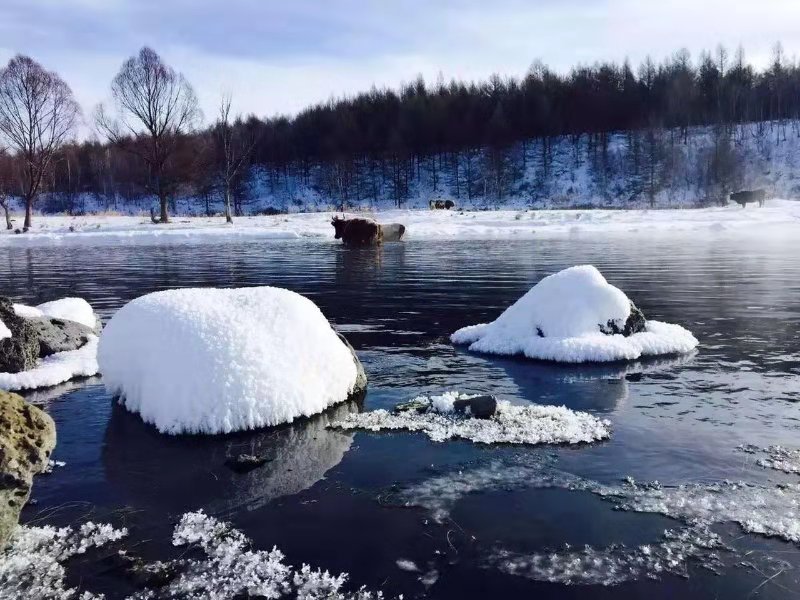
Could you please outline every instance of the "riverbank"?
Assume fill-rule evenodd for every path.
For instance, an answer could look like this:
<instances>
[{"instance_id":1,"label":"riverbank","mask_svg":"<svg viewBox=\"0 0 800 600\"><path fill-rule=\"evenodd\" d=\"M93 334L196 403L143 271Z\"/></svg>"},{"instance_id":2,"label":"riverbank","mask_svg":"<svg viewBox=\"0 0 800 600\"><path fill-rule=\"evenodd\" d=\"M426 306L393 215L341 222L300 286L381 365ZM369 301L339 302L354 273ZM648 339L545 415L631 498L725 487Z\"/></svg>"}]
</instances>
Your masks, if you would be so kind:
<instances>
[{"instance_id":1,"label":"riverbank","mask_svg":"<svg viewBox=\"0 0 800 600\"><path fill-rule=\"evenodd\" d=\"M406 225L408 240L443 239L499 239L532 236L591 234L635 234L642 235L688 233L715 235L795 235L800 232L800 201L772 200L765 208L731 206L696 209L644 210L532 210L468 211L392 210L358 214L373 218L382 223L400 222ZM3 230L0 234L0 245L21 244L76 243L100 244L104 243L201 242L224 238L292 239L303 238L333 239L333 231L330 221L334 213L322 212L241 217L228 224L220 217L174 217L170 224L153 224L148 216L89 215L85 216L35 216L32 230L25 235Z\"/></svg>"}]
</instances>

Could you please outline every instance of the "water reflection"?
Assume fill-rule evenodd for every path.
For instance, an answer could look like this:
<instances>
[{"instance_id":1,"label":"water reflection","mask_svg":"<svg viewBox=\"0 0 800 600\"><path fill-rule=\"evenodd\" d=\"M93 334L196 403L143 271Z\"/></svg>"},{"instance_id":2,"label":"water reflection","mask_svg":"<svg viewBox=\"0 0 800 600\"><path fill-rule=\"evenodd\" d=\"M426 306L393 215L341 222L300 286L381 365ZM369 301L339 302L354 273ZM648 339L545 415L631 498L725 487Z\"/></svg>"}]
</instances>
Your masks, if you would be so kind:
<instances>
[{"instance_id":1,"label":"water reflection","mask_svg":"<svg viewBox=\"0 0 800 600\"><path fill-rule=\"evenodd\" d=\"M276 498L295 494L309 488L322 479L327 471L339 464L352 444L354 434L327 429L327 424L359 409L356 403L340 404L323 414L285 426L224 436L165 436L115 402L113 406L104 439L102 459L108 482L138 505L177 513L202 507L217 515L260 508ZM225 465L226 460L243 453L267 457L268 463L247 473L235 473Z\"/></svg>"}]
</instances>

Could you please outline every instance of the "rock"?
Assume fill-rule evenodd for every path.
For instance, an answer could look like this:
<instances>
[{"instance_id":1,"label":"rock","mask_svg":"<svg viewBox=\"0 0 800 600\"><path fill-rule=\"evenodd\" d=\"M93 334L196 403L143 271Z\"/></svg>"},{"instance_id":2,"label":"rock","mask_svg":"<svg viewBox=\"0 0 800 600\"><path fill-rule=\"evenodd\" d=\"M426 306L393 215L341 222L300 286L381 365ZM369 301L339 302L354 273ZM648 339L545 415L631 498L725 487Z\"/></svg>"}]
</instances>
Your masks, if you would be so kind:
<instances>
[{"instance_id":1,"label":"rock","mask_svg":"<svg viewBox=\"0 0 800 600\"><path fill-rule=\"evenodd\" d=\"M55 424L49 415L26 402L20 396L0 390L0 551L4 548L10 535L18 523L19 515L24 505L28 501L34 476L42 471L47 467L50 455L56 444L56 435Z\"/></svg>"},{"instance_id":2,"label":"rock","mask_svg":"<svg viewBox=\"0 0 800 600\"><path fill-rule=\"evenodd\" d=\"M43 358L59 352L75 350L85 345L89 340L89 336L95 334L94 330L80 323L64 319L45 317L31 318L27 320L34 328L38 337L40 346L39 357Z\"/></svg>"},{"instance_id":3,"label":"rock","mask_svg":"<svg viewBox=\"0 0 800 600\"><path fill-rule=\"evenodd\" d=\"M399 414L405 412L415 412L419 414L427 413L431 408L431 403L429 399L425 398L416 398L409 401L402 403L396 405L393 410L393 414Z\"/></svg>"},{"instance_id":4,"label":"rock","mask_svg":"<svg viewBox=\"0 0 800 600\"><path fill-rule=\"evenodd\" d=\"M33 325L27 320L15 314L11 300L6 297L0 297L0 319L11 332L11 337L0 339L0 372L16 373L34 368L39 357L39 344L37 332Z\"/></svg>"},{"instance_id":5,"label":"rock","mask_svg":"<svg viewBox=\"0 0 800 600\"><path fill-rule=\"evenodd\" d=\"M362 364L358 358L356 352L346 338L342 334L337 332L337 334L341 341L347 346L351 353L357 368L357 376L353 391L347 401L355 401L359 402L363 400L367 390L368 380L367 376Z\"/></svg>"},{"instance_id":6,"label":"rock","mask_svg":"<svg viewBox=\"0 0 800 600\"><path fill-rule=\"evenodd\" d=\"M240 454L226 460L225 465L235 472L243 474L262 466L271 460L271 459L265 456L259 456L248 454Z\"/></svg>"},{"instance_id":7,"label":"rock","mask_svg":"<svg viewBox=\"0 0 800 600\"><path fill-rule=\"evenodd\" d=\"M488 419L495 415L497 408L497 401L495 397L490 395L477 396L477 397L455 400L453 404L454 411L459 414L467 414L467 410L474 418L483 419Z\"/></svg>"},{"instance_id":8,"label":"rock","mask_svg":"<svg viewBox=\"0 0 800 600\"><path fill-rule=\"evenodd\" d=\"M600 331L605 334L610 335L622 335L629 338L631 335L645 331L646 327L646 318L640 309L631 301L631 312L622 329L616 321L609 320L605 326L600 325Z\"/></svg>"}]
</instances>

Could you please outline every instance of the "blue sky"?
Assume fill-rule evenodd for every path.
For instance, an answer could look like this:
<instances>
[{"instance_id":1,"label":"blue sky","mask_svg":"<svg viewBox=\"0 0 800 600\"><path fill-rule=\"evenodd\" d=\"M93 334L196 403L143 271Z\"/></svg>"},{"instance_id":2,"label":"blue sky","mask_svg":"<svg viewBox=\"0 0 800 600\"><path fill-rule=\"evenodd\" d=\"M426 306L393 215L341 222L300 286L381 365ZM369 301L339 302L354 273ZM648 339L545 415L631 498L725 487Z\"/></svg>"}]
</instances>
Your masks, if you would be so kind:
<instances>
[{"instance_id":1,"label":"blue sky","mask_svg":"<svg viewBox=\"0 0 800 600\"><path fill-rule=\"evenodd\" d=\"M602 59L639 61L649 54L658 61L683 46L695 55L722 42L732 50L741 43L754 63L765 64L776 41L781 41L789 59L800 52L800 0L467 0L457 1L435 0L283 0L1 0L0 5L0 61L5 62L16 52L28 54L49 68L58 71L70 85L87 114L108 95L108 84L123 60L147 43L194 84L208 120L213 117L221 93L232 93L236 111L264 116L280 113L292 113L309 104L376 86L395 86L420 74L433 82L439 72L448 78L479 79L497 71L503 75L521 75L536 58L559 70Z\"/></svg>"}]
</instances>

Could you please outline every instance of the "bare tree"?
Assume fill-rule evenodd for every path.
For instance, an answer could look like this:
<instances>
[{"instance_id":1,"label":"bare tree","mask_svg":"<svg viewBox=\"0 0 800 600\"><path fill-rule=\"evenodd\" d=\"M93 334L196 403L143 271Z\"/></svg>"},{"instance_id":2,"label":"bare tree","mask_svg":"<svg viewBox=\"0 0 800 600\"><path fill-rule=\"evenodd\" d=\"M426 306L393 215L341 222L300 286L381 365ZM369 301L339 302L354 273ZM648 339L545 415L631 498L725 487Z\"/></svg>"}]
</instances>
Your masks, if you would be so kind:
<instances>
[{"instance_id":1,"label":"bare tree","mask_svg":"<svg viewBox=\"0 0 800 600\"><path fill-rule=\"evenodd\" d=\"M239 176L246 165L255 145L255 136L245 136L239 118L236 123L231 123L230 113L231 107L231 95L223 95L215 128L220 175L222 181L225 207L225 215L227 223L232 223L232 213L231 208L232 190L235 178Z\"/></svg>"},{"instance_id":2,"label":"bare tree","mask_svg":"<svg viewBox=\"0 0 800 600\"><path fill-rule=\"evenodd\" d=\"M21 162L20 174L21 194L25 204L24 231L30 229L33 203L40 191L45 175L50 167L54 155L73 131L80 114L80 109L68 85L55 73L46 71L43 67L29 57L17 55L0 72L0 131Z\"/></svg>"},{"instance_id":3,"label":"bare tree","mask_svg":"<svg viewBox=\"0 0 800 600\"><path fill-rule=\"evenodd\" d=\"M200 115L196 96L192 87L185 78L163 62L156 52L145 46L138 54L126 60L112 82L111 90L117 111L117 118L109 118L103 106L98 107L96 118L98 126L106 135L111 142L122 147L141 158L149 169L151 190L158 197L160 205L160 222L165 223L169 222L168 205L174 181L169 172L169 162L175 152L180 137L193 129Z\"/></svg>"}]
</instances>

